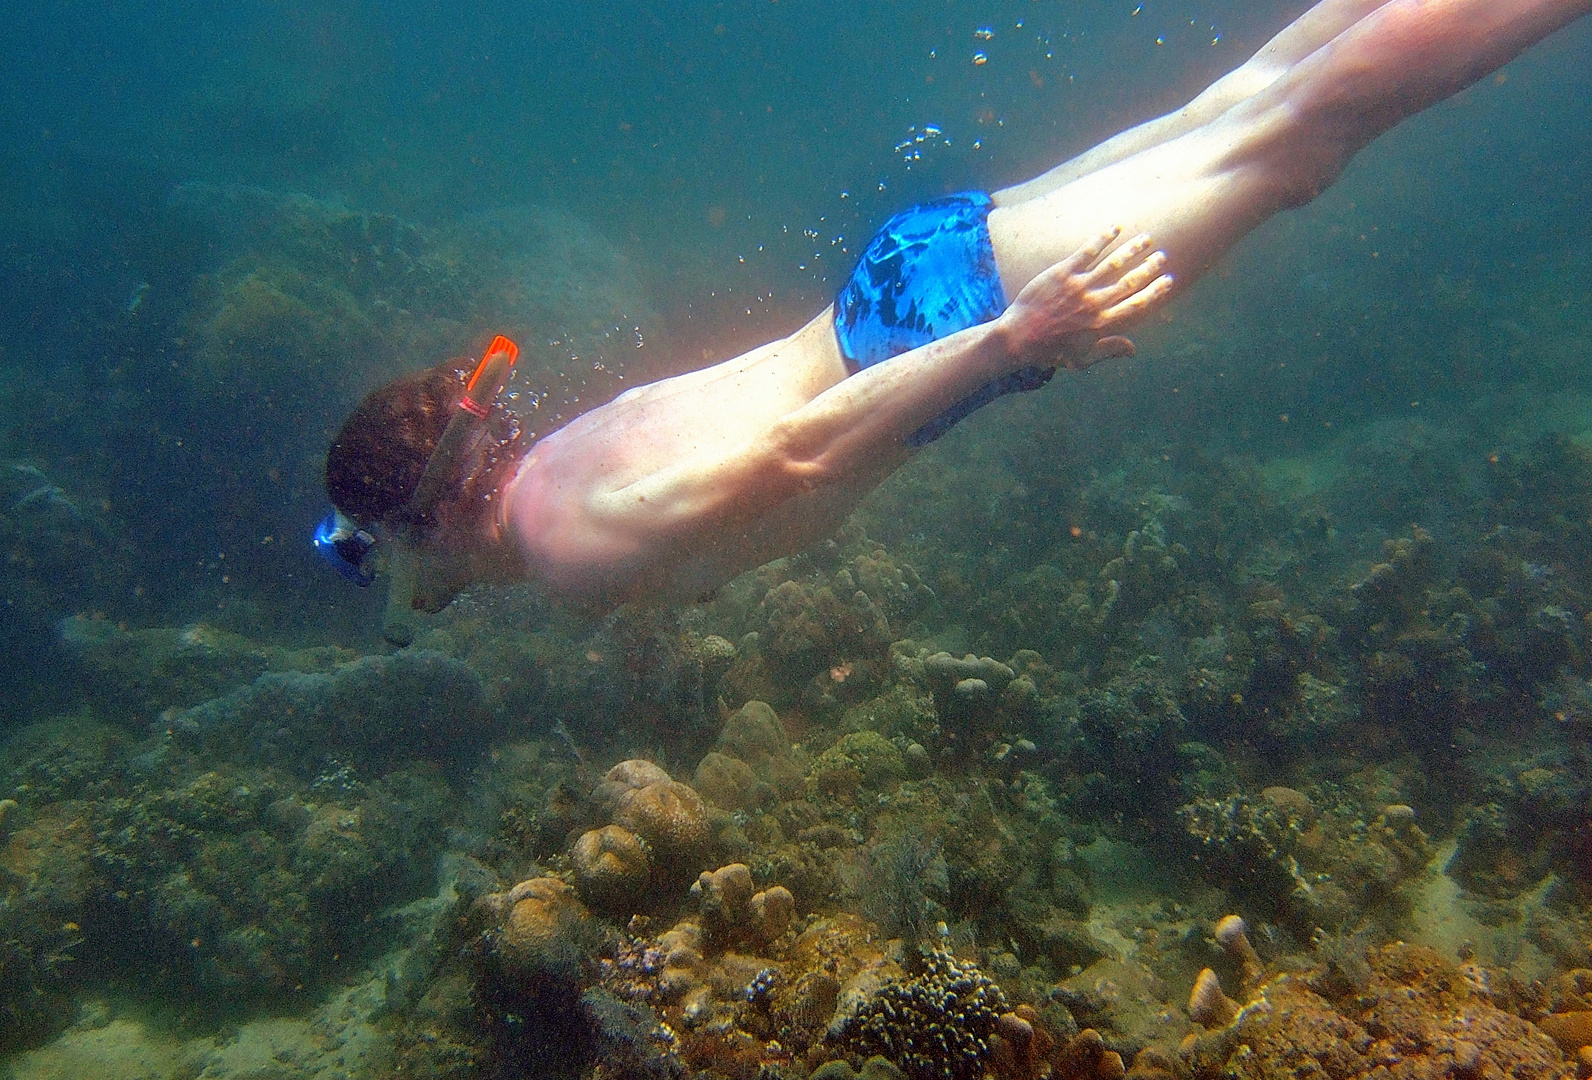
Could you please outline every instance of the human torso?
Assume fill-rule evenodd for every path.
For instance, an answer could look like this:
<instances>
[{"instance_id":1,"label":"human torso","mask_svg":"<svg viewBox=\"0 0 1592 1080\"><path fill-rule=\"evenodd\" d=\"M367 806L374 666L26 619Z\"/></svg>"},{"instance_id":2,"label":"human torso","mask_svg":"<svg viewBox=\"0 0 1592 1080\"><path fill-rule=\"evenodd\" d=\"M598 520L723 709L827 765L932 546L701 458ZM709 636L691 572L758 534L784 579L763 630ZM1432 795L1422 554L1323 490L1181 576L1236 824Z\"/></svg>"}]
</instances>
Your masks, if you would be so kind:
<instances>
[{"instance_id":1,"label":"human torso","mask_svg":"<svg viewBox=\"0 0 1592 1080\"><path fill-rule=\"evenodd\" d=\"M803 405L843 376L827 312L796 334L718 365L635 388L545 437L532 448L504 493L503 521L533 575L561 593L607 602L641 594L689 599L768 559L799 550L832 531L872 484L835 486L748 510L738 526L727 530L720 521L707 521L663 542L642 521L596 510L598 499L657 471L696 456L731 456L752 445L776 420Z\"/></svg>"}]
</instances>

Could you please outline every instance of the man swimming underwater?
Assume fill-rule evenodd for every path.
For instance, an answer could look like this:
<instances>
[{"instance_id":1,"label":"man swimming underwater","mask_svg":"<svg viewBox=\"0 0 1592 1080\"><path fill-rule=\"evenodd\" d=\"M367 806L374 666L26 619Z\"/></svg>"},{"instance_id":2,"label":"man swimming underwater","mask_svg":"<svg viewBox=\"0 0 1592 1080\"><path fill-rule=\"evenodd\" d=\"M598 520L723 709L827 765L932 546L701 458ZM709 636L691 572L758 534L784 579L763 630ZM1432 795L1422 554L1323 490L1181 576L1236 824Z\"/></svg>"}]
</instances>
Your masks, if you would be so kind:
<instances>
[{"instance_id":1,"label":"man swimming underwater","mask_svg":"<svg viewBox=\"0 0 1592 1080\"><path fill-rule=\"evenodd\" d=\"M383 531L398 535L415 571L398 584L416 608L435 611L470 581L535 577L560 594L601 605L639 597L690 598L774 557L800 551L833 531L868 492L921 445L1000 393L1038 388L1059 367L1078 369L1126 344L1113 334L1198 277L1245 234L1278 211L1308 202L1333 182L1356 152L1403 119L1460 90L1592 9L1590 0L1323 0L1182 109L1132 129L1026 184L996 192L954 195L897 214L870 243L833 306L793 335L712 367L633 389L527 447L487 414L514 355L511 342L494 342L467 392L446 366L406 377L372 394L348 419L327 456L327 487L344 518L325 524L316 541L357 577L371 542Z\"/></svg>"}]
</instances>

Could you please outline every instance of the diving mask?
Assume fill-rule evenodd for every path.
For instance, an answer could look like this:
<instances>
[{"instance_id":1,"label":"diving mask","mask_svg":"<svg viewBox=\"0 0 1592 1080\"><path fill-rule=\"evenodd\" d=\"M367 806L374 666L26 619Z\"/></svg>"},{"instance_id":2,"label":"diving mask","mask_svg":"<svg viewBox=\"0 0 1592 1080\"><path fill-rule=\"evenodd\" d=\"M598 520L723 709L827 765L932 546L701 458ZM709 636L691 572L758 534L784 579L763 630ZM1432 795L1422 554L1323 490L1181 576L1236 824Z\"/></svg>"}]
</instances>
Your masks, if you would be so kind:
<instances>
[{"instance_id":1,"label":"diving mask","mask_svg":"<svg viewBox=\"0 0 1592 1080\"><path fill-rule=\"evenodd\" d=\"M360 587L367 587L375 580L375 548L378 541L373 534L359 527L340 511L333 510L318 525L313 536L313 545L317 553L340 573Z\"/></svg>"}]
</instances>

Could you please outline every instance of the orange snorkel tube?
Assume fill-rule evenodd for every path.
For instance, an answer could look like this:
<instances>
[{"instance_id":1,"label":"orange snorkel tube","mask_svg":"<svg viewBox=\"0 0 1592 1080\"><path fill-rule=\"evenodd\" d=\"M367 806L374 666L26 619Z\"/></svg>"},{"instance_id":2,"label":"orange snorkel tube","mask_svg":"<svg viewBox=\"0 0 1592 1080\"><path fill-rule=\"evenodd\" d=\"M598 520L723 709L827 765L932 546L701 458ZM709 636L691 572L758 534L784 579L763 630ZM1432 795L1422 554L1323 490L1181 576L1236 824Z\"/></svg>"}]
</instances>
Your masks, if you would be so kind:
<instances>
[{"instance_id":1,"label":"orange snorkel tube","mask_svg":"<svg viewBox=\"0 0 1592 1080\"><path fill-rule=\"evenodd\" d=\"M464 393L427 463L414 494L402 512L402 533L414 532L423 528L440 497L449 486L465 478L458 475L462 463L470 459L485 433L490 412L509 377L518 356L518 346L506 336L499 335L494 338L466 384Z\"/></svg>"}]
</instances>

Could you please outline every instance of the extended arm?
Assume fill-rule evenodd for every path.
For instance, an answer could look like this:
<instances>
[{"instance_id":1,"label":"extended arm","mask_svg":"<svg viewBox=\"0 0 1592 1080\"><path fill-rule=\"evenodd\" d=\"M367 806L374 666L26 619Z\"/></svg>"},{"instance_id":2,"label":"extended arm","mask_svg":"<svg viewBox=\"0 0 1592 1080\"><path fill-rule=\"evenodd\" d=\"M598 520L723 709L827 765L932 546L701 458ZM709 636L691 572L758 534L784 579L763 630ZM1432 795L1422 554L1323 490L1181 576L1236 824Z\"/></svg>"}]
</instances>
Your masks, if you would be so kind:
<instances>
[{"instance_id":1,"label":"extended arm","mask_svg":"<svg viewBox=\"0 0 1592 1080\"><path fill-rule=\"evenodd\" d=\"M1090 363L1090 348L1102 332L1144 312L1169 292L1172 280L1161 272L1165 259L1143 235L1120 246L1103 260L1100 255L1117 239L1115 229L1033 279L998 319L967 329L847 377L776 422L765 433L733 451L688 458L592 500L591 510L625 532L644 530L651 539L692 535L706 522L750 518L800 492L849 477L884 456L900 455L903 438L990 379L1032 363L1079 367Z\"/></svg>"}]
</instances>

